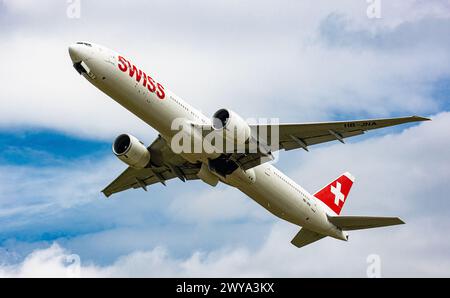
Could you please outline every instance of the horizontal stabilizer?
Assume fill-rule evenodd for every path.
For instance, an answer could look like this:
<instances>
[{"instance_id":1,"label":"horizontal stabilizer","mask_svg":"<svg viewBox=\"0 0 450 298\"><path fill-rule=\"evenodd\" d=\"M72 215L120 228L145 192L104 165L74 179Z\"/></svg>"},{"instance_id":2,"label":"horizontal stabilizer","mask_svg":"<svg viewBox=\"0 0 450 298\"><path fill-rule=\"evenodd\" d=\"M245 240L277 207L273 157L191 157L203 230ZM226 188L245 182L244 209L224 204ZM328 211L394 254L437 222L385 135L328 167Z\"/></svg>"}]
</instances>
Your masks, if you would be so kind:
<instances>
[{"instance_id":1,"label":"horizontal stabilizer","mask_svg":"<svg viewBox=\"0 0 450 298\"><path fill-rule=\"evenodd\" d=\"M358 216L328 216L329 221L335 225L343 230L354 230L367 229L387 226L403 224L405 223L399 218L397 217L380 217Z\"/></svg>"},{"instance_id":2,"label":"horizontal stabilizer","mask_svg":"<svg viewBox=\"0 0 450 298\"><path fill-rule=\"evenodd\" d=\"M293 239L291 242L293 245L299 248L305 246L321 239L325 237L325 235L320 234L304 228L302 228Z\"/></svg>"}]
</instances>

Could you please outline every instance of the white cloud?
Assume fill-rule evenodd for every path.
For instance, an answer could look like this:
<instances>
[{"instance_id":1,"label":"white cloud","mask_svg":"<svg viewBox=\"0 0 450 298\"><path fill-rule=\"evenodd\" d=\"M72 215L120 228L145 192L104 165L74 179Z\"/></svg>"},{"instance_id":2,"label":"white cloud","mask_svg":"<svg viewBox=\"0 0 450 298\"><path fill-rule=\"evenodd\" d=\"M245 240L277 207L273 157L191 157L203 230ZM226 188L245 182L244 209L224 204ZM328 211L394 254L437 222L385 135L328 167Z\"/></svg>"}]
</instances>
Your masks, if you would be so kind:
<instances>
[{"instance_id":1,"label":"white cloud","mask_svg":"<svg viewBox=\"0 0 450 298\"><path fill-rule=\"evenodd\" d=\"M255 208L254 203L247 198L242 196L239 190L235 189L223 184L219 184L215 189L209 188L201 193L196 192L185 195L180 199L173 200L169 207L169 211L172 217L177 218L177 220L198 223L224 222L228 221L244 219L257 220L263 220L268 218L266 213L261 209Z\"/></svg>"},{"instance_id":2,"label":"white cloud","mask_svg":"<svg viewBox=\"0 0 450 298\"><path fill-rule=\"evenodd\" d=\"M127 130L149 144L155 134L150 128L78 76L70 64L66 46L79 39L94 41L124 52L145 68L153 70L179 95L210 114L219 107L231 107L246 117L280 117L282 122L325 119L345 115L386 115L404 113L435 113L442 107L432 96L434 83L449 76L450 45L446 39L450 14L449 1L383 1L382 20L369 20L366 16L367 1L318 1L314 3L261 1L242 3L238 1L209 2L202 1L145 3L129 1L121 3L83 1L81 20L67 20L65 1L4 1L2 7L0 53L3 58L1 74L0 127L45 127L85 137L109 139ZM152 195L133 190L110 201L95 201L101 189L122 167L108 160L91 160L49 169L1 166L0 171L0 217L3 235L16 229L32 229L37 221L60 222L65 210L77 214L82 206L93 209L76 226L104 220L106 227L62 240L64 245L37 250L20 263L0 267L0 276L67 276L67 255L87 247L92 250L86 261L82 258L82 276L210 276L212 271L218 276L365 276L367 254L376 253L381 256L385 276L448 276L450 244L445 237L448 230L449 154L449 113L440 113L433 121L394 135L371 139L345 146L336 145L313 149L309 152L282 152L281 159L290 158L289 171L296 181L312 191L347 169L358 177L344 212L350 214L400 215L407 222L406 226L352 233L349 244L328 238L299 251L288 243L298 229L287 223L276 223L264 238L255 227L273 217L237 191L170 183L167 191L155 186L149 191ZM107 266L94 263L106 246L117 261ZM159 213L175 224L160 230L151 212ZM222 223L245 221L235 232ZM184 250L183 256L174 255L172 251L181 246ZM94 215L96 208L112 213ZM177 22L167 22L167 15L172 15ZM109 14L103 14L105 3Z\"/></svg>"},{"instance_id":3,"label":"white cloud","mask_svg":"<svg viewBox=\"0 0 450 298\"><path fill-rule=\"evenodd\" d=\"M0 122L3 127L16 126L49 128L67 132L74 135L88 136L100 138L106 136L111 138L118 134L133 127L135 132L145 137L143 141L150 142L152 133L148 136L150 130L145 124L130 113L120 107L97 90L81 79L74 70L68 57L67 44L51 38L43 39L28 36L13 38L2 44L1 53L8 57L4 62L4 66L7 72L3 72L0 76L3 81L1 108L2 118ZM33 52L30 52L29 45L33 45Z\"/></svg>"},{"instance_id":4,"label":"white cloud","mask_svg":"<svg viewBox=\"0 0 450 298\"><path fill-rule=\"evenodd\" d=\"M0 178L2 182L0 186L1 191L0 198L0 204L1 210L0 217L26 213L30 215L36 212L43 213L44 210L53 210L54 211L66 208L70 208L80 204L85 204L100 196L100 192L99 185L106 185L106 181L105 172L120 171L117 163L113 163L109 158L96 163L91 160L79 160L75 163L67 162L60 167L44 168L39 168L28 166L0 166Z\"/></svg>"},{"instance_id":5,"label":"white cloud","mask_svg":"<svg viewBox=\"0 0 450 298\"><path fill-rule=\"evenodd\" d=\"M123 222L135 232L126 236L121 232L102 236L94 234L69 241L61 239L71 250L56 245L35 251L21 262L0 267L0 276L67 276L66 256L78 252L74 247L93 247L102 243L114 252L130 239L137 244L131 252L124 253L112 263L99 265L94 257L81 257L81 276L295 276L348 276L365 277L367 265L366 259L369 254L378 254L382 262L382 276L449 276L450 260L448 254L450 243L446 234L450 226L447 216L450 207L445 195L450 191L448 183L450 176L449 134L450 116L448 112L431 117L433 121L409 128L401 133L372 138L345 146L340 144L311 150L298 159L298 167L289 169L295 180L310 190L314 190L341 172L348 170L355 174L357 179L344 210L345 215L389 215L400 216L406 221L406 225L381 229L351 232L349 243L327 238L299 250L288 243L299 229L285 222L279 221L266 231L266 236L260 237L260 245L244 244L243 240L231 242L223 240L231 236L222 234L224 230L236 228L228 226L219 230L216 215L223 222L246 218L251 223L261 223L257 210L262 211L256 204L247 206L240 201L248 199L243 195L230 198L231 204L226 203L227 195L219 193L214 189L194 200L191 207L186 203L192 195L175 196L159 210L169 208L168 219L176 223L167 230L163 230L159 235L149 231L137 232L132 220ZM198 229L186 230L182 225L187 222L210 227L197 236ZM186 241L194 242L181 256L172 252ZM143 208L121 197L120 205L134 213L133 208ZM194 244L199 236L216 244L212 248ZM250 229L240 229L233 232L250 238L254 232ZM292 153L284 153L284 158L292 158ZM157 243L145 243L157 237ZM211 205L206 201L208 197L212 199ZM244 211L238 210L244 206ZM183 208L186 214L181 214Z\"/></svg>"},{"instance_id":6,"label":"white cloud","mask_svg":"<svg viewBox=\"0 0 450 298\"><path fill-rule=\"evenodd\" d=\"M372 254L380 255L381 262L381 273L383 277L408 276L448 277L450 261L446 256L446 250L450 245L449 241L437 232L426 230L427 235L419 234L425 232L422 221L410 225L413 232L409 232L394 230L389 233L368 231L357 233L349 243L327 238L300 250L288 244L286 240L291 238L296 233L295 229L284 224L275 224L261 247L251 250L246 247L225 248L207 252L197 251L184 258L173 257L165 248L159 247L146 251L137 251L119 258L111 265L99 266L89 262L71 263L66 260L76 259L72 253L55 244L48 248L34 251L22 263L0 267L0 277L201 277L321 277L325 276L344 277L366 277L367 257ZM430 247L443 246L443 251L430 253ZM426 252L430 254L422 256Z\"/></svg>"},{"instance_id":7,"label":"white cloud","mask_svg":"<svg viewBox=\"0 0 450 298\"><path fill-rule=\"evenodd\" d=\"M0 43L0 53L4 59L2 68L9 70L0 74L2 85L0 108L0 126L37 126L65 131L71 134L107 139L125 131L134 133L147 142L155 135L154 131L77 75L71 66L66 46L79 39L89 39L126 53L145 69L153 70L175 92L209 114L222 107L236 109L246 117L280 117L282 121L298 121L328 119L339 114L367 115L378 116L403 113L430 113L438 111L439 105L432 97L433 82L448 77L449 45L445 38L449 20L448 3L440 1L383 1L383 20L370 20L364 15L368 4L364 1L319 2L312 4L287 1L282 5L271 1L243 4L235 1L224 1L213 5L205 1L141 3L142 1L108 4L108 14L103 14L105 1L82 1L82 16L80 20L66 19L64 1L49 1L48 5L37 4L33 1L3 1L4 14L12 20ZM391 36L398 37L408 31L403 46L392 42L390 51L377 47L376 40ZM348 40L345 45L328 44L330 37L319 30L324 26ZM329 18L330 14L344 17L345 22L332 22ZM172 15L178 22L166 22L166 15ZM366 36L369 42L361 44L360 35ZM430 26L420 26L424 20L429 22ZM148 18L148 11L152 11L152 18ZM45 12L38 9L45 6Z\"/></svg>"},{"instance_id":8,"label":"white cloud","mask_svg":"<svg viewBox=\"0 0 450 298\"><path fill-rule=\"evenodd\" d=\"M450 181L449 156L447 149L450 145L450 134L447 128L450 124L450 112L445 112L432 117L433 120L405 130L398 134L393 134L375 138L371 138L345 146L341 144L318 149L302 155L299 160L301 166L299 170L290 169L295 180L303 183L313 190L317 189L325 182L343 172L349 171L356 176L357 182L352 191L348 206L351 212L373 212L383 210L390 213L399 212L412 216L420 216L424 205L429 209L440 214L449 212L440 205L445 203L445 192L449 190L446 181ZM287 158L286 154L282 157Z\"/></svg>"}]
</instances>

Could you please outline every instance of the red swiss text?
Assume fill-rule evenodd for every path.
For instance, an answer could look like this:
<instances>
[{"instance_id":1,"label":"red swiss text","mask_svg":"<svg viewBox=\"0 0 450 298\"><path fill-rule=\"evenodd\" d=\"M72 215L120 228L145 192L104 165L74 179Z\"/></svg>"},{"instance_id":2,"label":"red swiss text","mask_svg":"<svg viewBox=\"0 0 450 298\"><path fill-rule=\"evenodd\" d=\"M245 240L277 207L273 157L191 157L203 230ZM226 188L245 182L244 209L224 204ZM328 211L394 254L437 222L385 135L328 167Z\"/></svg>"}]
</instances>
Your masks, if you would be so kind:
<instances>
[{"instance_id":1,"label":"red swiss text","mask_svg":"<svg viewBox=\"0 0 450 298\"><path fill-rule=\"evenodd\" d=\"M128 73L130 77L134 77L137 82L142 82L143 86L148 88L149 91L156 94L158 98L162 100L165 98L165 94L164 87L144 72L136 67L136 66L120 55L118 58L119 62L118 66L121 71Z\"/></svg>"}]
</instances>

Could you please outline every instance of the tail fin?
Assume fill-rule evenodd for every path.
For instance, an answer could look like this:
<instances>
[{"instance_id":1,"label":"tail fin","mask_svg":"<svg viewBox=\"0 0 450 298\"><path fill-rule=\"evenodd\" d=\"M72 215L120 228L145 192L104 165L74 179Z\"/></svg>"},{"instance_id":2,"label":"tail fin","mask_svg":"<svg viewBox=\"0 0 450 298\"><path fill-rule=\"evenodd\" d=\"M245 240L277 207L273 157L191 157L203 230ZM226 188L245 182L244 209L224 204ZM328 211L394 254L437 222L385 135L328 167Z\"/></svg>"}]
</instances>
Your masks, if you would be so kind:
<instances>
[{"instance_id":1,"label":"tail fin","mask_svg":"<svg viewBox=\"0 0 450 298\"><path fill-rule=\"evenodd\" d=\"M335 214L339 215L349 193L355 179L350 173L346 172L313 195L327 205Z\"/></svg>"}]
</instances>

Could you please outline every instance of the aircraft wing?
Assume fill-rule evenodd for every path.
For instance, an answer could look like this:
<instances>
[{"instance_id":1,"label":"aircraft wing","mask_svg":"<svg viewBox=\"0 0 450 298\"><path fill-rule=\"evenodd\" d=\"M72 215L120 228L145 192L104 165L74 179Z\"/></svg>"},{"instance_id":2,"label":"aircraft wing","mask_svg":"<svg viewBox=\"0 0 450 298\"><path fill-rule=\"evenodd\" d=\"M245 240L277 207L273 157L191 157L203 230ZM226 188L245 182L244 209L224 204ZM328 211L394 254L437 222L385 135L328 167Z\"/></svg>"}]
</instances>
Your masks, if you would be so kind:
<instances>
[{"instance_id":1,"label":"aircraft wing","mask_svg":"<svg viewBox=\"0 0 450 298\"><path fill-rule=\"evenodd\" d=\"M344 139L363 134L367 131L411 122L426 121L431 119L417 116L412 116L408 117L346 121L309 123L289 124L279 124L275 127L272 125L250 125L252 132L260 134L261 130L266 132L268 142L264 145L266 153L259 151L255 153L232 153L231 157L242 169L246 170L264 163L273 159L272 154L265 154L268 152L273 152L283 149L286 151L301 148L309 152L309 146L332 141L339 141L344 143ZM278 143L274 144L270 143L272 139L271 135L273 127L275 132L278 130Z\"/></svg>"},{"instance_id":2,"label":"aircraft wing","mask_svg":"<svg viewBox=\"0 0 450 298\"><path fill-rule=\"evenodd\" d=\"M174 154L163 138L158 137L149 148L148 148L151 154L151 166L143 169L137 169L129 167L101 192L107 197L108 197L115 193L117 193L132 188L142 188L147 191L147 186L157 183L162 183L164 186L166 181L174 178L178 178L183 181L198 179L197 174L200 169L201 164L194 164L190 163L178 155Z\"/></svg>"},{"instance_id":3,"label":"aircraft wing","mask_svg":"<svg viewBox=\"0 0 450 298\"><path fill-rule=\"evenodd\" d=\"M417 116L411 116L409 117L378 119L374 119L351 121L325 122L313 123L291 124L280 124L274 127L275 132L278 127L279 137L279 149L291 150L301 148L308 151L308 146L337 140L343 143L345 138L361 135L366 131L412 122L422 121L426 121L431 119ZM264 129L266 129L269 141L273 125L265 125ZM251 124L252 129L261 129L262 125L252 126Z\"/></svg>"}]
</instances>

